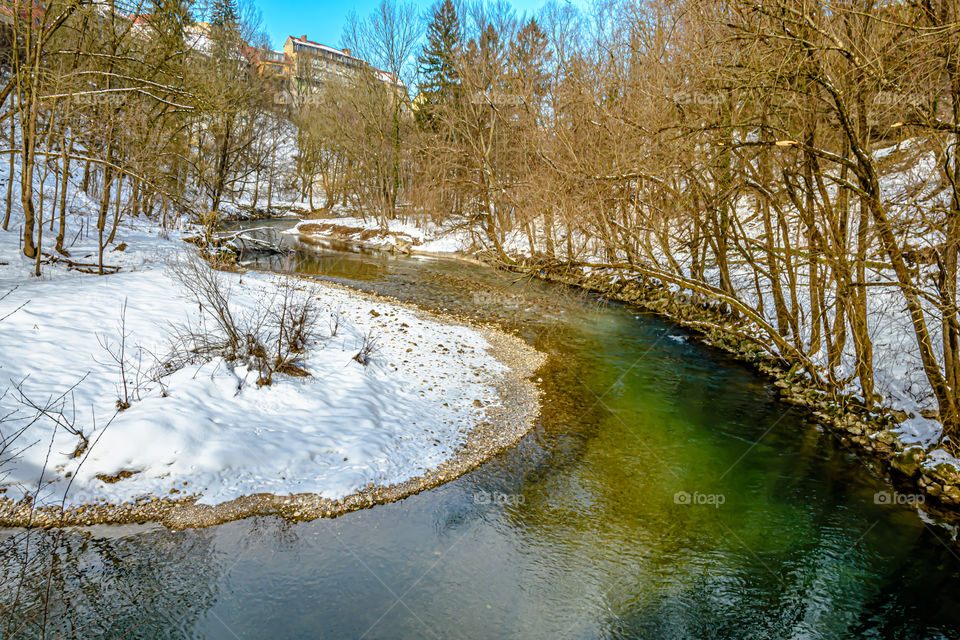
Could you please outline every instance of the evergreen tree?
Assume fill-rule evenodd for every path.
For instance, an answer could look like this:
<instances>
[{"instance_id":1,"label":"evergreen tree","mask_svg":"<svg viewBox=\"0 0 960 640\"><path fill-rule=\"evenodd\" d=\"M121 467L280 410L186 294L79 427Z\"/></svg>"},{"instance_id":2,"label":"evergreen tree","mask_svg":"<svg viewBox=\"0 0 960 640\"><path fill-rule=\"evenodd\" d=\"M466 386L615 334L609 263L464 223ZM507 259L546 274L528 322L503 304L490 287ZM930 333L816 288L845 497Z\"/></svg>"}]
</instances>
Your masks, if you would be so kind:
<instances>
[{"instance_id":1,"label":"evergreen tree","mask_svg":"<svg viewBox=\"0 0 960 640\"><path fill-rule=\"evenodd\" d=\"M439 111L440 106L449 102L460 84L457 60L461 45L461 28L458 15L452 0L443 0L433 8L431 20L427 32L427 42L418 60L418 70L421 77L419 107L416 113L418 121L422 127L432 127Z\"/></svg>"},{"instance_id":2,"label":"evergreen tree","mask_svg":"<svg viewBox=\"0 0 960 640\"><path fill-rule=\"evenodd\" d=\"M235 29L239 20L239 15L236 0L215 0L211 9L211 25L228 30Z\"/></svg>"},{"instance_id":3,"label":"evergreen tree","mask_svg":"<svg viewBox=\"0 0 960 640\"><path fill-rule=\"evenodd\" d=\"M538 102L547 92L549 88L549 76L545 67L551 61L552 55L549 49L547 37L535 18L531 18L520 30L513 41L510 54L512 70L515 77L515 91L521 94L526 100Z\"/></svg>"},{"instance_id":4,"label":"evergreen tree","mask_svg":"<svg viewBox=\"0 0 960 640\"><path fill-rule=\"evenodd\" d=\"M242 43L239 12L237 5L237 0L214 0L211 7L210 20L210 38L212 42L211 58L218 68L217 73L228 78L242 75L242 66L239 53Z\"/></svg>"},{"instance_id":5,"label":"evergreen tree","mask_svg":"<svg viewBox=\"0 0 960 640\"><path fill-rule=\"evenodd\" d=\"M173 46L182 49L184 38L184 29L194 23L191 14L193 0L152 0L152 25L157 36L164 41L164 45Z\"/></svg>"}]
</instances>

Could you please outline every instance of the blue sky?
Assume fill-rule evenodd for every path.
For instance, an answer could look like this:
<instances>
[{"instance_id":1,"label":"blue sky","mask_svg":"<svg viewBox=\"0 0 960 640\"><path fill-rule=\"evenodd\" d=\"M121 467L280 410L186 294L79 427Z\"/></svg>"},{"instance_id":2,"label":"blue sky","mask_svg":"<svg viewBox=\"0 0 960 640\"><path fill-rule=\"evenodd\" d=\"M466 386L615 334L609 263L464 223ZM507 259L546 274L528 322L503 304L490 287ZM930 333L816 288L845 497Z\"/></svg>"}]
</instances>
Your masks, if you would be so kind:
<instances>
[{"instance_id":1,"label":"blue sky","mask_svg":"<svg viewBox=\"0 0 960 640\"><path fill-rule=\"evenodd\" d=\"M306 34L310 40L333 46L339 45L345 20L349 12L354 11L361 17L365 16L377 6L380 0L259 0L257 4L263 15L265 28L274 49L281 49L288 35L300 36ZM511 5L520 13L534 14L545 0L511 0ZM432 5L434 0L416 0L416 4L426 13Z\"/></svg>"}]
</instances>

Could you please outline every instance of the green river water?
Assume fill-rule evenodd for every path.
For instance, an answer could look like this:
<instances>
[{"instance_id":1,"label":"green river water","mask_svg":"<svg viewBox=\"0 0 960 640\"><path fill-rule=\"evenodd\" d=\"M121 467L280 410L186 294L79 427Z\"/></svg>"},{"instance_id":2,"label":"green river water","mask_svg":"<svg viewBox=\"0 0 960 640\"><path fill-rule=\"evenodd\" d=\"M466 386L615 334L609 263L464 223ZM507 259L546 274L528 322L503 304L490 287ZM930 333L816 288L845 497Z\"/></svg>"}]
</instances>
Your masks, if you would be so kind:
<instances>
[{"instance_id":1,"label":"green river water","mask_svg":"<svg viewBox=\"0 0 960 640\"><path fill-rule=\"evenodd\" d=\"M254 518L207 529L173 532L156 527L103 528L68 534L58 545L52 587L63 602L56 606L56 628L77 630L78 637L188 638L960 638L960 560L944 528L925 523L912 506L885 503L891 488L868 471L842 444L776 397L774 386L723 354L698 344L672 323L570 290L452 261L395 257L311 246L292 239L296 254L259 262L262 267L313 274L433 307L500 321L552 357L541 371L544 411L535 429L513 450L455 481L399 502L328 519L293 524L274 518ZM54 540L46 533L34 539L39 551Z\"/></svg>"}]
</instances>

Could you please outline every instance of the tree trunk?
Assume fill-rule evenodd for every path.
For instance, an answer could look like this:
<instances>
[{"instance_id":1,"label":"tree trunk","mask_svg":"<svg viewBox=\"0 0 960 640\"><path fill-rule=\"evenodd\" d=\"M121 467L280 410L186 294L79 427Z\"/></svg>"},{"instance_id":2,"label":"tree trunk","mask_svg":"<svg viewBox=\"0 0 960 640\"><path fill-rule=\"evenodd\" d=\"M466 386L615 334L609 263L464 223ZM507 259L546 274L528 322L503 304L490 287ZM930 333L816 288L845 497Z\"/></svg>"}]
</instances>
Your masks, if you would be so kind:
<instances>
[{"instance_id":1,"label":"tree trunk","mask_svg":"<svg viewBox=\"0 0 960 640\"><path fill-rule=\"evenodd\" d=\"M14 179L15 167L15 152L8 154L8 165L9 177L6 187L5 213L2 225L4 231L8 230L12 206L12 187ZM16 149L16 130L15 126L16 122L16 118L10 117L10 149ZM15 96L11 94L11 110L15 110Z\"/></svg>"},{"instance_id":2,"label":"tree trunk","mask_svg":"<svg viewBox=\"0 0 960 640\"><path fill-rule=\"evenodd\" d=\"M103 236L106 229L107 216L109 209L113 178L113 171L112 167L107 166L104 171L104 176L97 222L98 236L98 260L99 274L103 276L103 258L105 245Z\"/></svg>"}]
</instances>

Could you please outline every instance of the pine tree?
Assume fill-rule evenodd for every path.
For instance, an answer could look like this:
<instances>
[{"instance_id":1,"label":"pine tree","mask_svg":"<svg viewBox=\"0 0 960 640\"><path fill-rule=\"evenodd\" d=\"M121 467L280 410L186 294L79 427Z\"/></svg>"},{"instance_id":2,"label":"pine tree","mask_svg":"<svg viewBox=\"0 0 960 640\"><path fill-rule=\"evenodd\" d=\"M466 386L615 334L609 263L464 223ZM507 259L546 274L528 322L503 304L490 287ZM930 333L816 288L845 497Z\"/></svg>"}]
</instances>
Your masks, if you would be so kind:
<instances>
[{"instance_id":1,"label":"pine tree","mask_svg":"<svg viewBox=\"0 0 960 640\"><path fill-rule=\"evenodd\" d=\"M515 90L523 95L525 99L538 101L547 93L549 86L549 77L544 66L551 60L552 56L548 46L548 39L536 19L532 18L518 32L512 44L510 56L512 69L516 82Z\"/></svg>"},{"instance_id":2,"label":"pine tree","mask_svg":"<svg viewBox=\"0 0 960 640\"><path fill-rule=\"evenodd\" d=\"M193 0L152 0L152 12L153 16L152 25L159 38L164 39L166 45L174 45L182 49L184 38L184 29L193 23L191 12Z\"/></svg>"},{"instance_id":3,"label":"pine tree","mask_svg":"<svg viewBox=\"0 0 960 640\"><path fill-rule=\"evenodd\" d=\"M220 74L237 75L239 71L238 50L241 44L239 11L237 5L237 0L214 0L211 8L210 21L210 37L213 44L212 57L220 68Z\"/></svg>"},{"instance_id":4,"label":"pine tree","mask_svg":"<svg viewBox=\"0 0 960 640\"><path fill-rule=\"evenodd\" d=\"M421 77L419 107L416 113L418 121L423 127L432 127L438 115L440 106L449 102L455 94L460 82L456 59L461 47L461 29L457 12L452 0L443 0L433 8L431 20L427 32L427 42L418 60L418 70Z\"/></svg>"},{"instance_id":5,"label":"pine tree","mask_svg":"<svg viewBox=\"0 0 960 640\"><path fill-rule=\"evenodd\" d=\"M238 12L236 0L215 0L211 9L211 24L217 27L228 29L235 29L238 22Z\"/></svg>"}]
</instances>

